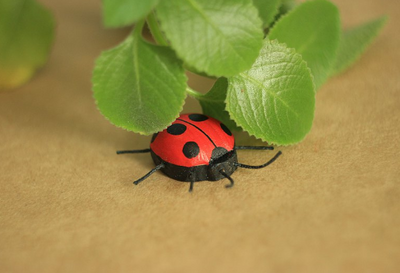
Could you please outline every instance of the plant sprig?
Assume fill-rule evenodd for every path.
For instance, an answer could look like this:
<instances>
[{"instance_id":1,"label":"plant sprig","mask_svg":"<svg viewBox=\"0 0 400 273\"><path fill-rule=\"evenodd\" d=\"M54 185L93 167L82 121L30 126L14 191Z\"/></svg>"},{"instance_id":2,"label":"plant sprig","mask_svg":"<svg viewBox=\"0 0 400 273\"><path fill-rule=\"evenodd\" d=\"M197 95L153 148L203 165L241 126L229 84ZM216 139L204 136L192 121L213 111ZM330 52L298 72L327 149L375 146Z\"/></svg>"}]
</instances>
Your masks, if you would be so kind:
<instances>
[{"instance_id":1,"label":"plant sprig","mask_svg":"<svg viewBox=\"0 0 400 273\"><path fill-rule=\"evenodd\" d=\"M314 116L316 90L331 76L350 66L372 41L384 24L383 17L345 32L341 32L339 11L334 4L326 0L312 0L293 7L293 0L187 0L149 1L145 3L140 0L104 0L105 26L116 27L135 23L133 32L118 46L103 53L96 62L93 79L94 95L99 109L113 124L141 134L151 134L163 130L179 116L187 94L199 100L204 113L219 119L232 129L245 131L267 142L278 145L288 145L300 142L311 129ZM203 75L218 78L208 94L202 94L188 87L186 82L185 69ZM141 34L145 20L157 44L152 44L144 40Z\"/></svg>"}]
</instances>

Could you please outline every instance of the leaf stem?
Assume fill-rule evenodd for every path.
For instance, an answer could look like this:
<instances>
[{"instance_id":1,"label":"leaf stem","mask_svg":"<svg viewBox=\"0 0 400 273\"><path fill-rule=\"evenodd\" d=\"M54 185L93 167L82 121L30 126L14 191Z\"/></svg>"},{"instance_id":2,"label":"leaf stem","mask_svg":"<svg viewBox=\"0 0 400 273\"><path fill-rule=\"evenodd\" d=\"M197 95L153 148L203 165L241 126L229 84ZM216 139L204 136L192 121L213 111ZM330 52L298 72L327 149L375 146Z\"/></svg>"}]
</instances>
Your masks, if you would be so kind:
<instances>
[{"instance_id":1,"label":"leaf stem","mask_svg":"<svg viewBox=\"0 0 400 273\"><path fill-rule=\"evenodd\" d=\"M188 86L186 88L186 91L188 94L190 96L197 99L197 100L201 100L203 97L205 95L199 92L194 90Z\"/></svg>"},{"instance_id":2,"label":"leaf stem","mask_svg":"<svg viewBox=\"0 0 400 273\"><path fill-rule=\"evenodd\" d=\"M133 36L137 37L141 37L142 30L145 22L145 20L141 20L139 21L135 24L134 29L132 33Z\"/></svg>"},{"instance_id":3,"label":"leaf stem","mask_svg":"<svg viewBox=\"0 0 400 273\"><path fill-rule=\"evenodd\" d=\"M167 46L169 45L167 40L162 32L160 28L154 12L155 11L151 12L147 18L147 23L153 37L157 44L165 46Z\"/></svg>"}]
</instances>

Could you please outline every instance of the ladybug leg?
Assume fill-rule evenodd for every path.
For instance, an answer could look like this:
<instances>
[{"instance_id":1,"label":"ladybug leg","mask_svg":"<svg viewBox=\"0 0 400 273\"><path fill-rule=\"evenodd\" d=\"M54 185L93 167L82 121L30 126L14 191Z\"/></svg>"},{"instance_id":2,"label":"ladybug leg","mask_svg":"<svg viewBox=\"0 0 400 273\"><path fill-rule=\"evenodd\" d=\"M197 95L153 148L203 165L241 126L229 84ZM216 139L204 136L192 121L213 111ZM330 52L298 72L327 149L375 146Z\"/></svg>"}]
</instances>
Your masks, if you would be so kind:
<instances>
[{"instance_id":1,"label":"ladybug leg","mask_svg":"<svg viewBox=\"0 0 400 273\"><path fill-rule=\"evenodd\" d=\"M194 181L190 181L189 193L190 192L194 191L193 190Z\"/></svg>"},{"instance_id":2,"label":"ladybug leg","mask_svg":"<svg viewBox=\"0 0 400 273\"><path fill-rule=\"evenodd\" d=\"M189 192L192 192L193 190L194 183L195 181L194 173L192 170L189 175L190 183Z\"/></svg>"},{"instance_id":3,"label":"ladybug leg","mask_svg":"<svg viewBox=\"0 0 400 273\"><path fill-rule=\"evenodd\" d=\"M274 150L274 147L272 146L235 146L235 149L238 150Z\"/></svg>"},{"instance_id":4,"label":"ladybug leg","mask_svg":"<svg viewBox=\"0 0 400 273\"><path fill-rule=\"evenodd\" d=\"M275 161L282 153L280 150L274 157L264 164L256 166L249 165L243 164L236 162L234 164L235 166L244 168L253 169L258 169L263 168L269 165Z\"/></svg>"},{"instance_id":5,"label":"ladybug leg","mask_svg":"<svg viewBox=\"0 0 400 273\"><path fill-rule=\"evenodd\" d=\"M128 150L116 151L117 154L134 153L146 153L151 151L151 149L144 149L140 150Z\"/></svg>"},{"instance_id":6,"label":"ladybug leg","mask_svg":"<svg viewBox=\"0 0 400 273\"><path fill-rule=\"evenodd\" d=\"M137 185L141 182L147 178L151 175L158 170L159 170L164 167L164 164L162 163L158 165L153 169L145 175L139 179L133 182L136 186Z\"/></svg>"},{"instance_id":7,"label":"ladybug leg","mask_svg":"<svg viewBox=\"0 0 400 273\"><path fill-rule=\"evenodd\" d=\"M234 180L227 174L222 170L219 170L219 171L222 175L228 179L229 179L230 183L230 184L225 185L226 188L230 188L234 186Z\"/></svg>"}]
</instances>

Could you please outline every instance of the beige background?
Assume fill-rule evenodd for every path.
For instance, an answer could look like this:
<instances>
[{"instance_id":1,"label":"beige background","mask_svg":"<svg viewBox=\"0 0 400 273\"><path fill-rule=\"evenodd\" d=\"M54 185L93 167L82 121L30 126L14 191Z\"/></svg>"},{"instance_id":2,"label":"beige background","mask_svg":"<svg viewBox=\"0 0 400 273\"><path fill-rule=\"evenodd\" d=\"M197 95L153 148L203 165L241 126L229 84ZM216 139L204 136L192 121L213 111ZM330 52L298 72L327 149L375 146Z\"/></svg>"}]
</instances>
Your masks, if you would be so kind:
<instances>
[{"instance_id":1,"label":"beige background","mask_svg":"<svg viewBox=\"0 0 400 273\"><path fill-rule=\"evenodd\" d=\"M28 85L11 92L0 93L0 272L395 272L400 272L400 166L399 161L400 93L400 8L397 0L350 1L336 0L345 26L355 25L384 14L390 14L390 21L375 43L353 68L341 76L331 79L317 95L316 117L312 131L300 145L282 148L283 156L274 164L263 170L239 169L233 176L237 184L230 190L223 188L227 181L197 183L192 194L187 193L188 184L171 180L159 172L136 188L131 182L152 168L153 164L148 155L115 156L115 149L148 148L149 138L115 128L99 114L92 98L90 78L94 60L102 50L112 47L122 40L128 30L105 30L101 24L100 0L78 1L44 0L45 4L54 11L58 24L56 42L49 62ZM239 151L240 162L258 164L271 157L273 153ZM199 104L188 98L185 111L200 111ZM238 144L255 143L244 135L238 135ZM195 88L205 91L210 85L192 81Z\"/></svg>"}]
</instances>

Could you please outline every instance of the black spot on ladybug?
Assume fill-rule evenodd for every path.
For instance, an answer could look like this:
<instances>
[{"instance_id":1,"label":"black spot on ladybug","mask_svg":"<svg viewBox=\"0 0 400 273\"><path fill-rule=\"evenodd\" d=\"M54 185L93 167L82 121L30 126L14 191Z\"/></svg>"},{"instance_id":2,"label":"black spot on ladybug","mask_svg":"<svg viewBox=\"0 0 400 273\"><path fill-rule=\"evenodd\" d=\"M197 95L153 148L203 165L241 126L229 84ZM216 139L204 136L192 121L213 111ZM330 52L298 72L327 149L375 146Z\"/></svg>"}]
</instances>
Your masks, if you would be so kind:
<instances>
[{"instance_id":1,"label":"black spot on ladybug","mask_svg":"<svg viewBox=\"0 0 400 273\"><path fill-rule=\"evenodd\" d=\"M178 124L174 124L167 128L167 132L172 135L180 135L184 133L186 131L187 127L183 124L176 123Z\"/></svg>"},{"instance_id":2,"label":"black spot on ladybug","mask_svg":"<svg viewBox=\"0 0 400 273\"><path fill-rule=\"evenodd\" d=\"M154 133L156 134L153 134L151 141L152 144L158 135L158 133Z\"/></svg>"},{"instance_id":3,"label":"black spot on ladybug","mask_svg":"<svg viewBox=\"0 0 400 273\"><path fill-rule=\"evenodd\" d=\"M188 159L196 157L199 154L200 150L200 149L197 143L193 142L186 142L183 148L183 153Z\"/></svg>"},{"instance_id":4,"label":"black spot on ladybug","mask_svg":"<svg viewBox=\"0 0 400 273\"><path fill-rule=\"evenodd\" d=\"M190 120L198 122L207 120L208 118L207 116L199 114L191 114L188 116Z\"/></svg>"},{"instance_id":5,"label":"black spot on ladybug","mask_svg":"<svg viewBox=\"0 0 400 273\"><path fill-rule=\"evenodd\" d=\"M213 149L210 162L217 160L223 156L227 153L229 152L224 148L222 147L217 147Z\"/></svg>"},{"instance_id":6,"label":"black spot on ladybug","mask_svg":"<svg viewBox=\"0 0 400 273\"><path fill-rule=\"evenodd\" d=\"M227 135L232 136L232 133L227 126L222 123L220 125L222 129Z\"/></svg>"}]
</instances>

